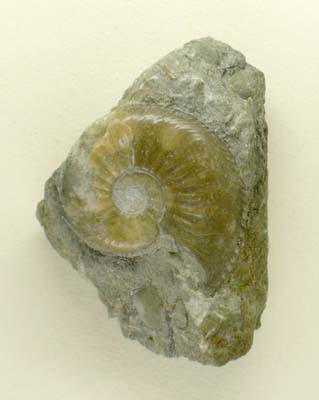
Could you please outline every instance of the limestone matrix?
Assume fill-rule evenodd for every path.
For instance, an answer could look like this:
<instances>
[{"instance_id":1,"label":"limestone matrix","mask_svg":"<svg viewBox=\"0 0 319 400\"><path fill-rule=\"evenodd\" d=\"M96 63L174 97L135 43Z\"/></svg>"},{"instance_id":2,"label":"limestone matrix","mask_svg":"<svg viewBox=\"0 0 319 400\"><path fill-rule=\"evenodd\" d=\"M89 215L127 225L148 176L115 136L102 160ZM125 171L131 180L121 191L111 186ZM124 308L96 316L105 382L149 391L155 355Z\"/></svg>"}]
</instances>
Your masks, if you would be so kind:
<instances>
[{"instance_id":1,"label":"limestone matrix","mask_svg":"<svg viewBox=\"0 0 319 400\"><path fill-rule=\"evenodd\" d=\"M265 82L263 74L247 63L243 55L224 43L208 38L195 40L172 52L149 68L137 79L110 113L89 126L72 148L67 158L46 183L44 200L38 204L37 215L52 246L94 285L110 316L118 318L124 336L138 341L152 351L171 357L186 357L204 364L222 365L245 354L251 347L255 328L259 327L267 293L267 131L264 115Z\"/></svg>"}]
</instances>

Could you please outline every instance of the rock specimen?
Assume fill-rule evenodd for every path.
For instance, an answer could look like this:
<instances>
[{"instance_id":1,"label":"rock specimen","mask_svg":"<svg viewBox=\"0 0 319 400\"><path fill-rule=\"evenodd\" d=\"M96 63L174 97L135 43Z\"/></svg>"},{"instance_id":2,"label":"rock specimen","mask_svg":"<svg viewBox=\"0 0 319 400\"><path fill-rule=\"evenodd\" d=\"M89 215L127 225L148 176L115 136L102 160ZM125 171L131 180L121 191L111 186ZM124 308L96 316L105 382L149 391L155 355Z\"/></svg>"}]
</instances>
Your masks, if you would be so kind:
<instances>
[{"instance_id":1,"label":"rock specimen","mask_svg":"<svg viewBox=\"0 0 319 400\"><path fill-rule=\"evenodd\" d=\"M83 134L72 149L66 160L46 183L45 198L38 205L37 215L53 247L94 284L111 317L118 317L124 336L137 340L152 351L171 357L183 356L206 364L221 365L246 353L252 344L254 330L260 325L260 317L265 305L267 288L267 219L266 214L267 192L267 131L264 116L264 75L246 62L244 56L227 45L209 38L191 42L169 54L144 72L125 93L116 107L106 116L93 123Z\"/></svg>"}]
</instances>

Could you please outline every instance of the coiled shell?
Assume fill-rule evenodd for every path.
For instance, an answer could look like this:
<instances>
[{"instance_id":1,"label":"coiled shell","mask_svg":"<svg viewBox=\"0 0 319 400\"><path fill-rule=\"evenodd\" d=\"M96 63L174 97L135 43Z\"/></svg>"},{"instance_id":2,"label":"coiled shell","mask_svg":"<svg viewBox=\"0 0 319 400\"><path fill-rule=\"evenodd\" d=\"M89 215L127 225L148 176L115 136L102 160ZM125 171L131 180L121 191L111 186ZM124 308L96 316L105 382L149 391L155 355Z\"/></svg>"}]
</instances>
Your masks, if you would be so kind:
<instances>
[{"instance_id":1,"label":"coiled shell","mask_svg":"<svg viewBox=\"0 0 319 400\"><path fill-rule=\"evenodd\" d=\"M130 255L135 255L153 245L162 232L170 234L179 245L193 253L204 265L214 269L225 268L235 253L242 211L241 184L233 158L225 146L214 134L194 120L183 114L171 113L156 107L136 106L120 107L113 110L106 120L101 121L86 132L75 147L63 170L60 195L68 222L79 236L92 248L100 252Z\"/></svg>"}]
</instances>

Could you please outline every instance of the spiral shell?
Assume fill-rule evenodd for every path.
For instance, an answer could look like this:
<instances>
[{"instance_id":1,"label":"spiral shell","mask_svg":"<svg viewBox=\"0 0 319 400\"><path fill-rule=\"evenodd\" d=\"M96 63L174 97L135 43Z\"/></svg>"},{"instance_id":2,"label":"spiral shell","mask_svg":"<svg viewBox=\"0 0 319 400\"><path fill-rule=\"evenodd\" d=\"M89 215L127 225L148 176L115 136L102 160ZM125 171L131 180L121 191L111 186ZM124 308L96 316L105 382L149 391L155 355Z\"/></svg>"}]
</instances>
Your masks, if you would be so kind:
<instances>
[{"instance_id":1,"label":"spiral shell","mask_svg":"<svg viewBox=\"0 0 319 400\"><path fill-rule=\"evenodd\" d=\"M233 158L223 143L212 133L193 119L183 114L170 113L162 109L135 105L130 107L117 107L107 119L85 133L76 147L64 169L60 194L67 218L72 227L90 247L103 253L134 255L154 244L162 232L169 234L174 238L177 244L190 251L205 265L218 269L225 265L234 254L239 231L242 210L241 191L241 182Z\"/></svg>"}]
</instances>

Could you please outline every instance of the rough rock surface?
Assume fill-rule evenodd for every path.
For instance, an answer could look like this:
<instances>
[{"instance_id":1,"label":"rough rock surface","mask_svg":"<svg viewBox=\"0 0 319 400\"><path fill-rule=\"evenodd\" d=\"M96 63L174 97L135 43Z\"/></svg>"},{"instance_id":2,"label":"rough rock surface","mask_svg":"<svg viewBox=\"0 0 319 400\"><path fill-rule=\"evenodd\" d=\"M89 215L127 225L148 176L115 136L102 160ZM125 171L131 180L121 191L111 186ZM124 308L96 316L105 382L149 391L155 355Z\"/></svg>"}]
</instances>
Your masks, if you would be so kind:
<instances>
[{"instance_id":1,"label":"rough rock surface","mask_svg":"<svg viewBox=\"0 0 319 400\"><path fill-rule=\"evenodd\" d=\"M68 222L60 197L61 176L64 164L56 171L46 184L45 197L38 205L37 215L52 246L82 274L96 286L100 297L108 309L109 316L118 318L124 336L137 340L150 350L171 357L183 356L204 364L221 365L246 353L252 345L254 330L259 327L261 315L265 306L267 289L267 131L264 115L264 100L265 86L263 73L246 63L244 56L227 45L209 38L188 42L183 48L173 51L144 72L125 93L118 105L129 104L156 105L174 112L187 114L197 120L209 130L213 131L229 150L235 160L243 185L244 206L236 258L216 283L209 281L205 269L194 255L177 244L172 236L164 232L160 235L157 246L140 254L127 256L108 253L104 254L89 247ZM103 129L106 118L102 118L86 130L85 134Z\"/></svg>"}]
</instances>

